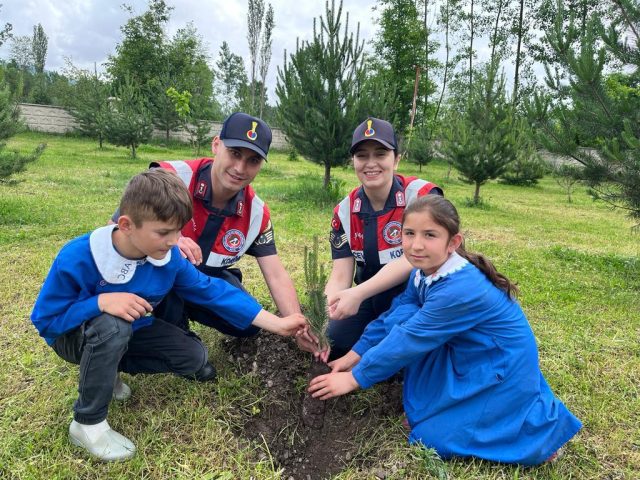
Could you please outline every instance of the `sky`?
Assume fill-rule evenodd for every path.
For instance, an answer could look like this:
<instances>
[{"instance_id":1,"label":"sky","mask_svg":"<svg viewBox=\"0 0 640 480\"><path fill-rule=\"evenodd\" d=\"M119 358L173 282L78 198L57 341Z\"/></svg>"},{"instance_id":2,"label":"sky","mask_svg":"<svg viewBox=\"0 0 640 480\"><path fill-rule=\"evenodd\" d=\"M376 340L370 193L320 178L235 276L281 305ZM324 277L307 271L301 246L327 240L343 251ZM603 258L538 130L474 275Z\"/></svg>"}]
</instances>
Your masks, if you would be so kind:
<instances>
[{"instance_id":1,"label":"sky","mask_svg":"<svg viewBox=\"0 0 640 480\"><path fill-rule=\"evenodd\" d=\"M0 0L0 28L7 22L13 24L13 35L32 35L34 25L41 23L48 37L47 70L63 71L67 57L76 67L92 69L95 61L100 69L122 38L120 28L130 16L121 6L122 2L131 5L138 15L147 8L147 0ZM246 35L247 0L166 0L173 7L167 33L171 36L179 29L192 22L203 39L210 57L210 66L216 61L221 43L226 40L233 52L243 57L247 68L250 64ZM273 35L272 60L266 83L269 89L269 97L273 100L276 77L276 66L283 63L284 50L295 51L296 39L310 40L312 36L313 18L325 15L325 0L265 0L265 5L271 3L274 9L275 27ZM350 30L355 31L355 23L360 22L360 38L369 44L375 36L377 28L372 8L375 2L368 0L343 0L343 17L348 11ZM9 59L8 42L0 48L0 59Z\"/></svg>"}]
</instances>

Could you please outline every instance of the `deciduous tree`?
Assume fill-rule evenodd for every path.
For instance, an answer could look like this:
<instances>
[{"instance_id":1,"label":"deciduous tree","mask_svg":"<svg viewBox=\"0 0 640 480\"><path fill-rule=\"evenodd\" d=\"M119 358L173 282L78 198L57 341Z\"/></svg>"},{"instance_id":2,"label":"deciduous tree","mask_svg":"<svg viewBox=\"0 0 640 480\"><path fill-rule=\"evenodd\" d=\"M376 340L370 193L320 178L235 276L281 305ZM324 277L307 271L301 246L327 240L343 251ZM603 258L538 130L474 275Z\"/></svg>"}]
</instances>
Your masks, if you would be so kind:
<instances>
[{"instance_id":1,"label":"deciduous tree","mask_svg":"<svg viewBox=\"0 0 640 480\"><path fill-rule=\"evenodd\" d=\"M31 47L33 64L36 74L43 74L46 60L48 45L48 38L41 24L39 23L33 27L33 33L31 41Z\"/></svg>"}]
</instances>

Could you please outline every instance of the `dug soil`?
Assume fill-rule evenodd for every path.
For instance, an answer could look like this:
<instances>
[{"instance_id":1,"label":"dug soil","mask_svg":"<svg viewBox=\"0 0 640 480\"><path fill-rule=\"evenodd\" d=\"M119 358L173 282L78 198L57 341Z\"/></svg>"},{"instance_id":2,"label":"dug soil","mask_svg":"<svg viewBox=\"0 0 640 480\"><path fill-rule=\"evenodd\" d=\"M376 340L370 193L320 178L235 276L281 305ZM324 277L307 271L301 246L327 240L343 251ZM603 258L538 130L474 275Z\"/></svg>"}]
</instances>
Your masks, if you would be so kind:
<instances>
[{"instance_id":1,"label":"dug soil","mask_svg":"<svg viewBox=\"0 0 640 480\"><path fill-rule=\"evenodd\" d=\"M262 332L257 337L249 339L223 339L223 347L240 375L254 373L264 386L265 395L258 412L247 418L238 435L259 445L266 445L269 454L276 467L284 469L283 480L312 480L329 478L355 462L357 467L366 467L367 458L359 452L363 439L367 439L385 418L393 417L397 418L402 414L401 385L396 382L387 382L376 387L378 394L373 402L364 402L352 394L317 404L305 398L305 391L309 381L324 365L314 365L310 354L300 351L293 340Z\"/></svg>"}]
</instances>

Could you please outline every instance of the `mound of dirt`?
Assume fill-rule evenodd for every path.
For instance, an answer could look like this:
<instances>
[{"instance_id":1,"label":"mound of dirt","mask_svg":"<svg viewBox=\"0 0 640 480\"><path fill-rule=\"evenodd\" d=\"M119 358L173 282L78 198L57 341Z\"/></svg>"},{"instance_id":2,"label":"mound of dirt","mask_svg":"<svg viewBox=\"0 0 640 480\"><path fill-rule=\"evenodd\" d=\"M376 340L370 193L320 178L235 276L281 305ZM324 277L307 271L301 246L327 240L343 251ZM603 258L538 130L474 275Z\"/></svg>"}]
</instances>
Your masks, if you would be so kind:
<instances>
[{"instance_id":1,"label":"mound of dirt","mask_svg":"<svg viewBox=\"0 0 640 480\"><path fill-rule=\"evenodd\" d=\"M284 469L283 479L294 480L309 480L324 479L338 473L357 456L359 439L368 438L367 432L372 432L384 417L396 417L402 414L401 387L399 383L389 382L379 386L380 402L361 404L353 394L325 402L324 421L318 424L318 412L314 410L314 420L303 422L303 402L312 368L316 370L310 354L300 351L293 340L284 338L262 331L257 337L249 339L223 339L223 347L239 374L256 373L266 389L266 396L259 413L249 418L238 433L241 437L261 444L265 443L276 466Z\"/></svg>"}]
</instances>

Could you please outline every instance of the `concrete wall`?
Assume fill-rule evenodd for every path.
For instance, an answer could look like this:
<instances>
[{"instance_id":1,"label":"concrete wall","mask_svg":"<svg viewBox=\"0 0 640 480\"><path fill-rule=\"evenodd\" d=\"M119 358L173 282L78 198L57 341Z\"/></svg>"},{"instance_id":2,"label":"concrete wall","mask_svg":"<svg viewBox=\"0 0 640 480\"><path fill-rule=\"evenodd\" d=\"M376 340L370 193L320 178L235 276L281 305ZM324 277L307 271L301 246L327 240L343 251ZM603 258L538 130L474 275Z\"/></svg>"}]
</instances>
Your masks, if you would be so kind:
<instances>
[{"instance_id":1,"label":"concrete wall","mask_svg":"<svg viewBox=\"0 0 640 480\"><path fill-rule=\"evenodd\" d=\"M30 130L61 134L72 131L75 125L74 119L64 108L60 107L30 104L20 104L21 115L23 120ZM283 150L289 148L285 135L279 128L272 129L273 137L271 148ZM180 131L170 132L170 138L187 143L189 140L188 134L181 130ZM212 138L220 132L222 126L222 122L212 122L210 133ZM165 132L155 129L153 135L156 138L165 138Z\"/></svg>"}]
</instances>

